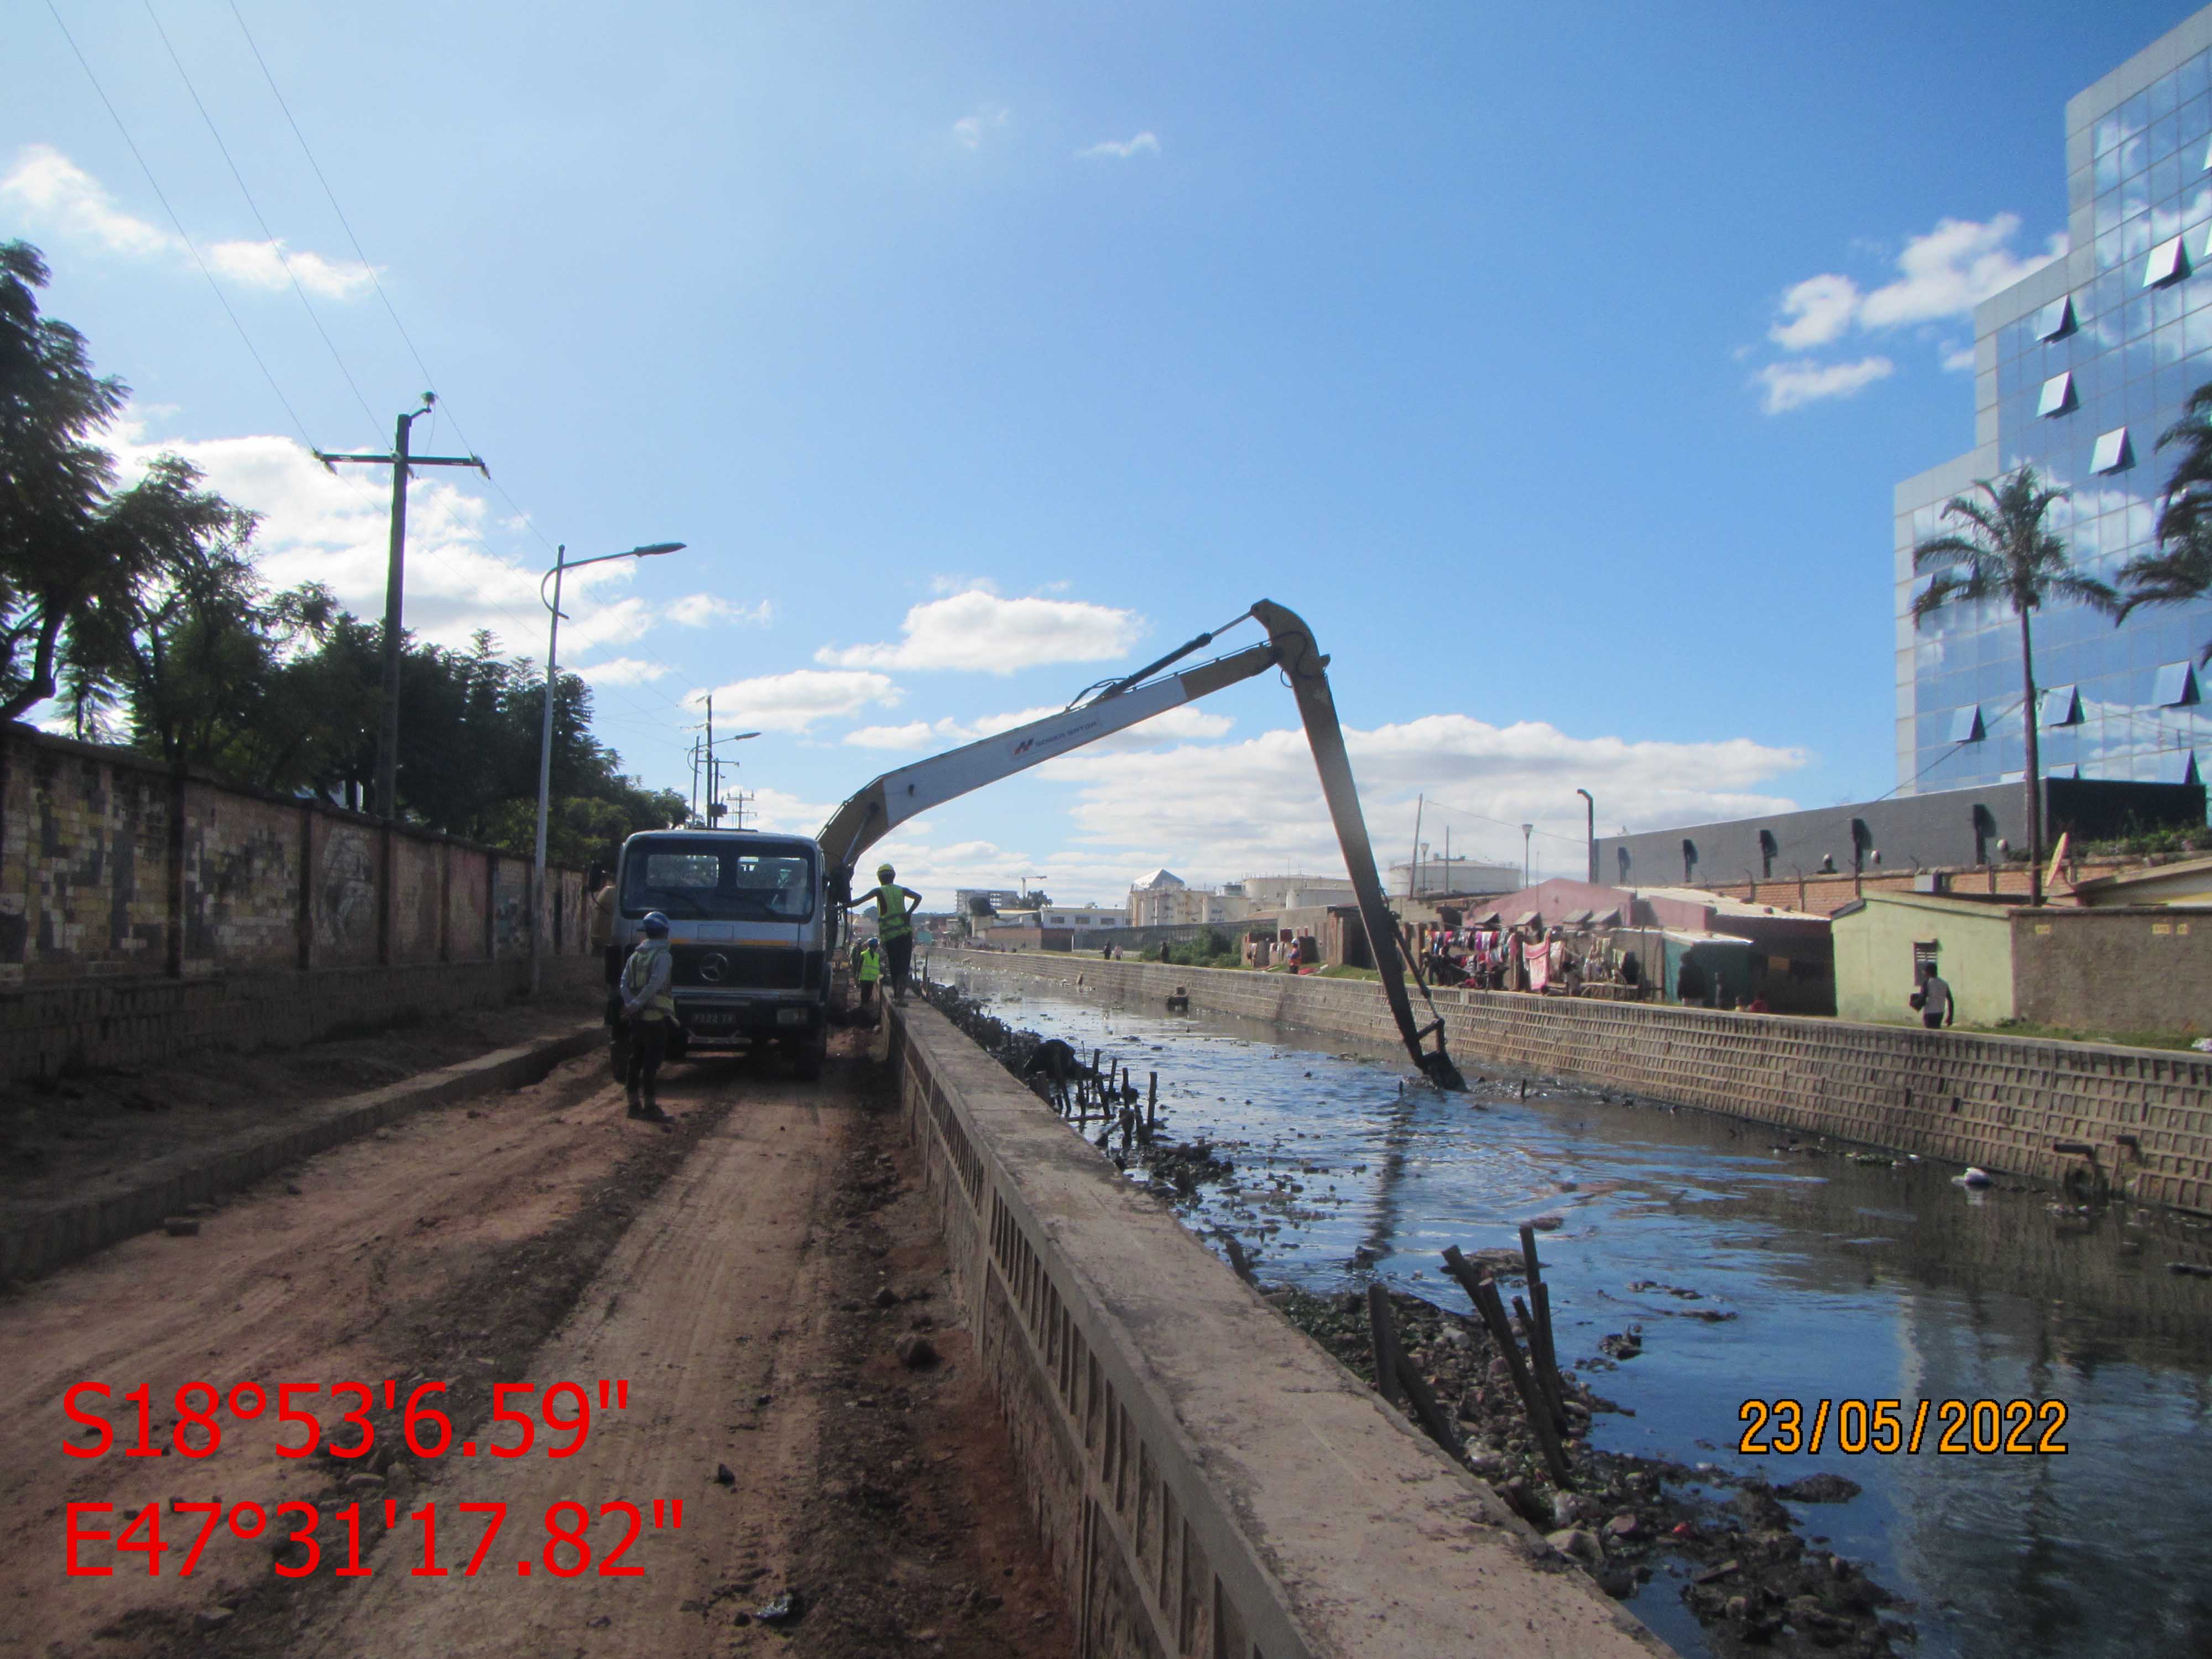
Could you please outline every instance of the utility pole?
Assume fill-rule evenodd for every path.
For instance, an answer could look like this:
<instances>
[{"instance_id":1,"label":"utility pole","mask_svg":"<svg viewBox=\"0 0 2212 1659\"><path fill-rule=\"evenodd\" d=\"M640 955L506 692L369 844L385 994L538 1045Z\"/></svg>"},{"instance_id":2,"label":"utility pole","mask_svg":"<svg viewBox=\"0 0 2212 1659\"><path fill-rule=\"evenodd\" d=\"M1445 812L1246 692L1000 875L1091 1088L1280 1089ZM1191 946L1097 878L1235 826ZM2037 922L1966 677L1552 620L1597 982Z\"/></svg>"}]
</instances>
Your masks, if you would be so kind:
<instances>
[{"instance_id":1,"label":"utility pole","mask_svg":"<svg viewBox=\"0 0 2212 1659\"><path fill-rule=\"evenodd\" d=\"M1574 792L1586 800L1586 847L1587 881L1594 886L1600 882L1595 836L1595 799L1587 789L1578 788Z\"/></svg>"},{"instance_id":2,"label":"utility pole","mask_svg":"<svg viewBox=\"0 0 2212 1659\"><path fill-rule=\"evenodd\" d=\"M313 451L317 459L335 475L337 463L390 465L393 469L383 646L382 707L377 751L374 811L386 820L396 817L396 775L398 762L399 684L403 650L403 607L407 489L412 466L459 466L473 468L489 477L488 467L480 457L421 457L410 454L410 422L434 409L435 393L425 392L420 409L397 416L391 454L338 454Z\"/></svg>"},{"instance_id":3,"label":"utility pole","mask_svg":"<svg viewBox=\"0 0 2212 1659\"><path fill-rule=\"evenodd\" d=\"M1534 825L1524 823L1521 827L1524 836L1524 890L1532 884L1532 868L1530 861L1530 838Z\"/></svg>"}]
</instances>

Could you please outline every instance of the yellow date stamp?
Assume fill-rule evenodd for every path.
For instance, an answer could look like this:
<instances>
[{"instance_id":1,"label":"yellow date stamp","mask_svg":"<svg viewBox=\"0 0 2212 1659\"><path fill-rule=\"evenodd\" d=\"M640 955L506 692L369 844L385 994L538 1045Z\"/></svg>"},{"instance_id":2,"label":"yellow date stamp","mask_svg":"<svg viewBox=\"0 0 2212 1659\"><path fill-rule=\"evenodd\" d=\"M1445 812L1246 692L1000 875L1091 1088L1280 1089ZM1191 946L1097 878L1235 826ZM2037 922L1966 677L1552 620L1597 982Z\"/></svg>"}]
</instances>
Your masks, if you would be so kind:
<instances>
[{"instance_id":1,"label":"yellow date stamp","mask_svg":"<svg viewBox=\"0 0 2212 1659\"><path fill-rule=\"evenodd\" d=\"M1738 1417L1745 1426L1735 1449L1747 1455L1814 1454L1831 1449L1846 1454L1909 1455L1921 1452L1925 1443L1940 1455L2055 1455L2069 1449L2059 1436L2068 1418L2068 1407L2060 1400L1951 1399L1919 1401L1910 1407L1902 1399L1745 1399Z\"/></svg>"}]
</instances>

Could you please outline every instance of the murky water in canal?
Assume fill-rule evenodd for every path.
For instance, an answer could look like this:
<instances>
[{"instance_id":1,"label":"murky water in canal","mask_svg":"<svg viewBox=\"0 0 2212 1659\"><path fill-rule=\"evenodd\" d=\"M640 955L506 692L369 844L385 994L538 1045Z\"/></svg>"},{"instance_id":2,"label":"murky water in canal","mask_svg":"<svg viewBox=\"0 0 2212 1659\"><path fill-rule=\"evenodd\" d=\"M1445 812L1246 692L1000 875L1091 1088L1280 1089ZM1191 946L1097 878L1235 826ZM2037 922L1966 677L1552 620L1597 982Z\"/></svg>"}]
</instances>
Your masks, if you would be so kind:
<instances>
[{"instance_id":1,"label":"murky water in canal","mask_svg":"<svg viewBox=\"0 0 2212 1659\"><path fill-rule=\"evenodd\" d=\"M1183 1210L1195 1231L1234 1230L1266 1279L1333 1292L1375 1277L1463 1312L1466 1300L1441 1269L1440 1249L1511 1247L1521 1221L1556 1215L1559 1227L1540 1236L1562 1358L1595 1355L1600 1337L1640 1324L1644 1353L1591 1382L1637 1415L1597 1417L1595 1443L1789 1480L1826 1470L1865 1489L1844 1505L1795 1505L1807 1528L1911 1603L1922 1653L1973 1659L2212 1650L2212 1436L2203 1431L2212 1376L2212 1281L2169 1274L2170 1259L2204 1260L2212 1235L2167 1218L2115 1208L2087 1219L2054 1213L2043 1191L1969 1193L1951 1182L1956 1166L1853 1161L1839 1142L1818 1157L1789 1152L1781 1131L1689 1109L1601 1102L1593 1091L1492 1074L1460 1097L1408 1087L1404 1055L1228 1018L1098 1007L963 969L958 981L1010 1023L1120 1057L1141 1083L1154 1070L1176 1133L1212 1138L1238 1169ZM2063 1456L1993 1454L1937 1449L1943 1424L1931 1410L1918 1453L1846 1455L1831 1445L1818 1455L1749 1456L1738 1450L1746 1399L1830 1400L1899 1401L1907 1432L1921 1401L2063 1402ZM1674 1579L1659 1575L1630 1605L1685 1654L1705 1650Z\"/></svg>"}]
</instances>

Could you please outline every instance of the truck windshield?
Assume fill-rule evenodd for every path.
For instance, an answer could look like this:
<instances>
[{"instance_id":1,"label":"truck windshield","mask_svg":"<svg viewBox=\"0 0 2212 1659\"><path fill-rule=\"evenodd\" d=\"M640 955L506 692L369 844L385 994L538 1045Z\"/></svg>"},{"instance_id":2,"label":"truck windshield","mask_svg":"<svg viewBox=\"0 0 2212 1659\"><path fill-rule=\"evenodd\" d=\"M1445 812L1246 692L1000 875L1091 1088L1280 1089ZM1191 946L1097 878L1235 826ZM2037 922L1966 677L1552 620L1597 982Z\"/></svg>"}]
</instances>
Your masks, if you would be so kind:
<instances>
[{"instance_id":1,"label":"truck windshield","mask_svg":"<svg viewBox=\"0 0 2212 1659\"><path fill-rule=\"evenodd\" d=\"M799 843L672 840L645 842L631 848L624 860L623 909L632 917L658 908L673 917L798 922L811 919L814 911L813 849Z\"/></svg>"}]
</instances>

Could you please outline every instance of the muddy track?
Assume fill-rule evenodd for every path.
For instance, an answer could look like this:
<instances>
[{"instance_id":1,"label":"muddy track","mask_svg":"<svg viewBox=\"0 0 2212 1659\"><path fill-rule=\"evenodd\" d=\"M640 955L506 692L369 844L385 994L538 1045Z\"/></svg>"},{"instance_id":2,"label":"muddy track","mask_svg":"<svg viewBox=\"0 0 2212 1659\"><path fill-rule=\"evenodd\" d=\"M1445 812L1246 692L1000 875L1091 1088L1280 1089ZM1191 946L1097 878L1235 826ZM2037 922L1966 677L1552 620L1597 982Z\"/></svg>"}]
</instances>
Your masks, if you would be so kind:
<instances>
[{"instance_id":1,"label":"muddy track","mask_svg":"<svg viewBox=\"0 0 2212 1659\"><path fill-rule=\"evenodd\" d=\"M30 1571L13 1587L0 1654L140 1656L722 1653L797 1638L800 1650L1064 1654L1067 1631L1011 1478L995 1414L954 1323L933 1222L898 1161L906 1155L864 1035L847 1034L818 1085L726 1062L671 1068L663 1101L681 1120L672 1134L629 1122L599 1059L571 1061L532 1088L421 1115L316 1158L204 1215L198 1237L133 1238L0 1301L0 1344L24 1359L26 1407L0 1426L0 1539ZM125 1390L149 1387L153 1443L173 1442L176 1389L191 1382L321 1384L312 1402L325 1434L355 1438L330 1390L345 1378L397 1389L442 1380L454 1449L428 1460L407 1451L398 1413L373 1400L375 1449L365 1458L279 1458L273 1410L249 1424L219 1413L224 1439L211 1456L124 1457L138 1425ZM597 1381L626 1379L629 1406L597 1414L586 1443L568 1459L462 1457L457 1448L489 1434L492 1384ZM550 1505L683 1499L683 1527L644 1530L626 1557L637 1578L518 1571L540 1557ZM199 1524L173 1501L316 1504L319 1561L302 1577L276 1574L307 1559L216 1528L190 1579L176 1571ZM79 1547L109 1577L62 1573L67 1504L112 1504L110 1528L155 1503L170 1548L161 1576L108 1543ZM65 1455L95 1440L63 1417L64 1392L86 1379L108 1382L114 1448L94 1459ZM461 1571L483 1527L461 1504L507 1504L506 1529L474 1577ZM918 1319L930 1323L940 1362L908 1372L888 1346ZM341 1578L346 1504L360 1504L363 1577ZM422 1578L421 1510L436 1509L444 1577ZM766 1624L757 1615L790 1589L798 1619ZM600 1557L618 1536L620 1519L589 1530ZM878 1310L874 1293L894 1277L907 1301Z\"/></svg>"}]
</instances>

